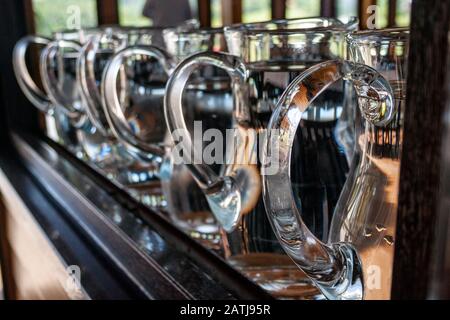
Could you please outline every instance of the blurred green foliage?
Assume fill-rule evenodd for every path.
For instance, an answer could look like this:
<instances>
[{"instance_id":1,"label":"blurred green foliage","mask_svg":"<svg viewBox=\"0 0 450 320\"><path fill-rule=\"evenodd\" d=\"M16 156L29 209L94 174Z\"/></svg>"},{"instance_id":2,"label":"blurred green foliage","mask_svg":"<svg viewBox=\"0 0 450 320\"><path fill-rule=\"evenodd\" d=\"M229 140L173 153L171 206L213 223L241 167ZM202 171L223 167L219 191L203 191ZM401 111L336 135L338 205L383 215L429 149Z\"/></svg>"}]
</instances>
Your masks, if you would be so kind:
<instances>
[{"instance_id":1,"label":"blurred green foliage","mask_svg":"<svg viewBox=\"0 0 450 320\"><path fill-rule=\"evenodd\" d=\"M212 27L218 27L222 26L222 15L221 4L221 0L211 0L211 23Z\"/></svg>"},{"instance_id":2,"label":"blurred green foliage","mask_svg":"<svg viewBox=\"0 0 450 320\"><path fill-rule=\"evenodd\" d=\"M315 17L320 15L320 0L287 0L286 15L287 18L296 18L311 17Z\"/></svg>"},{"instance_id":3,"label":"blurred green foliage","mask_svg":"<svg viewBox=\"0 0 450 320\"><path fill-rule=\"evenodd\" d=\"M80 27L92 27L97 25L97 19L96 0L33 0L33 5L35 17L36 31L39 34L48 36L55 31L69 28L73 20L70 18L73 13L73 6L77 7L80 13ZM146 0L118 0L119 8L119 20L121 25L131 25L140 26L151 25L151 20L142 15L142 10ZM243 0L243 14L242 21L246 22L265 21L271 19L271 7L270 0ZM290 18L311 17L320 15L320 0L287 0L286 18ZM357 15L358 0L337 0L336 7L338 18L345 20L350 16ZM398 26L408 26L410 19L410 12L411 0L397 0L397 15L396 20ZM222 15L221 0L211 0L211 10L212 26L217 27L222 25ZM387 24L388 4L388 0L378 0L378 16L377 27L385 27ZM196 17L197 7L197 0L189 0L192 8L193 16Z\"/></svg>"},{"instance_id":4,"label":"blurred green foliage","mask_svg":"<svg viewBox=\"0 0 450 320\"><path fill-rule=\"evenodd\" d=\"M397 0L397 9L396 24L399 26L409 26L410 22L411 2L411 0Z\"/></svg>"},{"instance_id":5,"label":"blurred green foliage","mask_svg":"<svg viewBox=\"0 0 450 320\"><path fill-rule=\"evenodd\" d=\"M337 0L336 3L336 12L337 18L341 20L342 21L347 21L349 17L354 16L358 16L358 0Z\"/></svg>"},{"instance_id":6,"label":"blurred green foliage","mask_svg":"<svg viewBox=\"0 0 450 320\"><path fill-rule=\"evenodd\" d=\"M79 10L80 16L80 27L93 27L97 25L97 17L96 0L33 0L33 6L35 18L36 32L38 34L48 36L52 34L52 32L60 30L73 28L73 16L74 10Z\"/></svg>"},{"instance_id":7,"label":"blurred green foliage","mask_svg":"<svg viewBox=\"0 0 450 320\"><path fill-rule=\"evenodd\" d=\"M271 0L242 0L242 21L247 23L254 22L266 21L271 19Z\"/></svg>"},{"instance_id":8,"label":"blurred green foliage","mask_svg":"<svg viewBox=\"0 0 450 320\"><path fill-rule=\"evenodd\" d=\"M152 24L151 20L148 18L143 16L142 13L146 0L119 0L118 4L119 6L119 20L121 25L128 26L132 25L133 26L148 26Z\"/></svg>"}]
</instances>

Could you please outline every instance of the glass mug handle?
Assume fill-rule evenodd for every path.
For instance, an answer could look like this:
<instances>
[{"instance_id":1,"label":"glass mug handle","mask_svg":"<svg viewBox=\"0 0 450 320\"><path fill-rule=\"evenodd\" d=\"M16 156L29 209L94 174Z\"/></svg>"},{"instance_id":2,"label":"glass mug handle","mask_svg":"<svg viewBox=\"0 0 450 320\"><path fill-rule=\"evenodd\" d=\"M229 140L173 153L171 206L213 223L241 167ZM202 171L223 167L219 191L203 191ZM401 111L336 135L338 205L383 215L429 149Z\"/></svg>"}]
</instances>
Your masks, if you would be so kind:
<instances>
[{"instance_id":1,"label":"glass mug handle","mask_svg":"<svg viewBox=\"0 0 450 320\"><path fill-rule=\"evenodd\" d=\"M181 62L173 72L167 84L164 105L167 124L175 144L181 144L184 150L194 151L194 158L197 154L184 118L182 97L190 75L201 66L212 66L226 70L232 81L234 100L234 119L239 118L239 112L246 112L238 108L244 107L239 103L240 99L236 95L241 94L247 73L245 67L239 58L225 53L205 52L192 55ZM188 168L205 195L215 217L225 231L230 232L236 227L242 214L243 191L239 187L247 185L240 176L229 174L218 176L211 168L200 161L193 161L190 154L184 151L182 161Z\"/></svg>"},{"instance_id":2,"label":"glass mug handle","mask_svg":"<svg viewBox=\"0 0 450 320\"><path fill-rule=\"evenodd\" d=\"M96 53L98 49L98 42L101 36L94 36L87 41L87 43L80 49L80 54L77 60L76 73L78 89L84 104L86 113L93 126L104 136L108 136L108 130L105 116L101 109L102 107L101 96L97 86L94 71L94 62Z\"/></svg>"},{"instance_id":3,"label":"glass mug handle","mask_svg":"<svg viewBox=\"0 0 450 320\"><path fill-rule=\"evenodd\" d=\"M120 102L117 90L117 79L122 71L122 67L124 63L128 58L139 55L146 56L156 59L161 65L167 74L171 74L172 64L170 56L164 51L154 46L132 46L118 51L109 62L103 74L101 88L104 111L106 118L111 130L118 139L123 143L141 153L141 151L154 155L164 156L164 149L157 145L147 143L136 137L129 125Z\"/></svg>"},{"instance_id":4,"label":"glass mug handle","mask_svg":"<svg viewBox=\"0 0 450 320\"><path fill-rule=\"evenodd\" d=\"M269 123L267 137L264 148L263 187L263 197L268 217L274 231L280 243L286 252L293 260L316 284L328 299L362 299L364 295L364 288L362 276L362 267L356 250L350 243L339 243L325 244L315 237L302 220L302 209L297 207L291 186L290 174L292 145L303 114L317 97L332 84L341 79L350 81L355 88L358 98L358 104L364 119L375 125L383 125L391 121L397 111L393 101L393 95L391 85L377 71L365 65L344 61L328 61L312 67L301 74L290 84L281 97ZM276 169L270 162L272 158L276 160ZM268 163L272 166L269 171Z\"/></svg>"},{"instance_id":5,"label":"glass mug handle","mask_svg":"<svg viewBox=\"0 0 450 320\"><path fill-rule=\"evenodd\" d=\"M56 40L49 43L42 52L40 58L40 69L44 88L53 104L58 107L72 120L74 120L74 124L82 125L85 118L81 111L81 106L76 106L76 103L73 98L69 98L67 94L62 91L60 80L64 78L63 61L58 61L59 74L56 76L53 71L51 65L51 61L59 57L60 49L71 49L78 54L81 48L81 45L74 41L62 40Z\"/></svg>"},{"instance_id":6,"label":"glass mug handle","mask_svg":"<svg viewBox=\"0 0 450 320\"><path fill-rule=\"evenodd\" d=\"M51 41L50 39L42 37L29 35L18 41L13 50L13 69L19 85L27 98L32 102L34 106L45 113L48 113L53 107L51 102L47 96L35 83L30 74L26 64L26 52L30 44L39 44L37 45L47 46Z\"/></svg>"},{"instance_id":7,"label":"glass mug handle","mask_svg":"<svg viewBox=\"0 0 450 320\"><path fill-rule=\"evenodd\" d=\"M107 136L111 138L111 134L105 114L103 110L101 94L96 82L94 71L95 70L96 56L99 49L99 42L102 36L100 34L95 36L91 37L81 49L79 57L77 60L77 81L78 89L83 100L87 115L90 121L102 135ZM113 50L118 50L126 46L126 41L120 41L122 39L117 39L110 35L112 44L114 39L121 42Z\"/></svg>"}]
</instances>

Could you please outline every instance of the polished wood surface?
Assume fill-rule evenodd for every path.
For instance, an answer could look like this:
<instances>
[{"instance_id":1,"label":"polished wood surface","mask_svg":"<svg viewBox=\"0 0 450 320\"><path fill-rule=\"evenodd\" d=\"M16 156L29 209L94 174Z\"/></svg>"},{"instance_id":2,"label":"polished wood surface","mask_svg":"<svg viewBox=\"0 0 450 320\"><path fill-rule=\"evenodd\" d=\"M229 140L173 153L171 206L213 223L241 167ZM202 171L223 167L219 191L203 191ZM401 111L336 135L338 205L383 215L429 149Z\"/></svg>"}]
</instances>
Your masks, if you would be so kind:
<instances>
[{"instance_id":1,"label":"polished wood surface","mask_svg":"<svg viewBox=\"0 0 450 320\"><path fill-rule=\"evenodd\" d=\"M43 232L38 223L33 216L7 178L4 173L0 170L0 189L3 195L3 220L5 233L3 238L4 244L8 251L10 270L11 273L9 281L13 280L15 293L9 298L20 299L68 299L75 298L63 289L68 278L66 271L66 266L48 238ZM84 300L88 296L84 293L77 297Z\"/></svg>"},{"instance_id":2,"label":"polished wood surface","mask_svg":"<svg viewBox=\"0 0 450 320\"><path fill-rule=\"evenodd\" d=\"M11 251L8 244L6 234L6 222L5 224L6 210L5 202L3 196L0 190L0 260L1 286L0 290L2 291L0 299L5 299L10 297L14 297L16 291L12 275L11 264L11 257L10 255Z\"/></svg>"},{"instance_id":3,"label":"polished wood surface","mask_svg":"<svg viewBox=\"0 0 450 320\"><path fill-rule=\"evenodd\" d=\"M181 295L193 299L231 299L235 297L245 299L272 299L269 294L229 265L222 259L182 232L163 215L139 203L122 189L59 146L28 135L14 135L15 145L19 152L19 157L38 184L51 200L61 210L58 217L46 217L49 224L60 217L67 220L84 235L84 241L95 254L96 258L104 262L103 274L110 272L116 274L113 279L98 280L99 271L83 272L94 277L93 288L88 288L88 278L84 276L83 286L93 299L104 298L111 290L92 296L91 291L109 287L111 282L117 281L133 290L128 294L133 297L160 299L177 299ZM67 260L88 270L84 262L74 263L73 256ZM74 249L78 251L79 243Z\"/></svg>"}]
</instances>

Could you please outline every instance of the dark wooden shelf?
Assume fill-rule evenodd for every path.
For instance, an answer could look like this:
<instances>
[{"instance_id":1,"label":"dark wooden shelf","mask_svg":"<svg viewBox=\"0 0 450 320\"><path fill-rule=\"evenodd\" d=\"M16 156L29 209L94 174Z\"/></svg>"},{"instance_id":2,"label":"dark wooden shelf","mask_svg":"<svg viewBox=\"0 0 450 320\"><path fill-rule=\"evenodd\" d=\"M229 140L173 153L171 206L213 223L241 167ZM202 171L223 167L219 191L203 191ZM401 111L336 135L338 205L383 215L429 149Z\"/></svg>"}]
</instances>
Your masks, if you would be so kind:
<instances>
[{"instance_id":1,"label":"dark wooden shelf","mask_svg":"<svg viewBox=\"0 0 450 320\"><path fill-rule=\"evenodd\" d=\"M273 297L230 266L222 259L183 233L169 222L162 213L154 211L139 203L118 187L54 143L25 134L13 134L13 143L17 151L16 157L10 157L9 163L23 164L22 169L8 170L4 171L22 175L26 180L33 180L33 184L42 194L41 206L33 206L33 214L42 217L37 221L44 221L42 227L49 235L53 230L46 227L63 220L78 238L79 245L71 246L72 240L67 239L64 246L69 247L68 264L75 260L84 267L82 258L87 254L77 248L84 247L91 252L91 258L94 262L105 266L111 276L103 282L95 283L97 271L91 273L93 295L88 292L92 298L114 298L97 290L97 286L108 288L110 282L123 289L123 295L132 298L167 299L269 299ZM54 211L45 209L51 204L59 209ZM60 235L71 234L62 229ZM22 194L21 185L17 186Z\"/></svg>"}]
</instances>

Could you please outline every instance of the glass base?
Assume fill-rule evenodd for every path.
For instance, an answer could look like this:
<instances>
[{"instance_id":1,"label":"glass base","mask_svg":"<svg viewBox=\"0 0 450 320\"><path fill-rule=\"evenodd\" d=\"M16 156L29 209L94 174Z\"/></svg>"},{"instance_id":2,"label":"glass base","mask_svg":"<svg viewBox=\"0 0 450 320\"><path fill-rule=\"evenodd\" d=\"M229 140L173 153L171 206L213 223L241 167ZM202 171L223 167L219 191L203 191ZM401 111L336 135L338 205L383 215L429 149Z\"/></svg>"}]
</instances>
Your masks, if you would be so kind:
<instances>
[{"instance_id":1,"label":"glass base","mask_svg":"<svg viewBox=\"0 0 450 320\"><path fill-rule=\"evenodd\" d=\"M160 210L164 210L167 206L167 201L163 194L161 189L161 185L159 180L153 180L145 183L139 184L134 184L126 186L126 191L134 198L141 203L153 209Z\"/></svg>"},{"instance_id":2,"label":"glass base","mask_svg":"<svg viewBox=\"0 0 450 320\"><path fill-rule=\"evenodd\" d=\"M204 246L212 250L219 252L221 251L221 237L219 227L214 218L211 212L207 211L194 211L196 212L183 213L176 216L172 215L171 218L174 223L182 230L192 238L199 242Z\"/></svg>"},{"instance_id":3,"label":"glass base","mask_svg":"<svg viewBox=\"0 0 450 320\"><path fill-rule=\"evenodd\" d=\"M287 255L272 253L250 253L248 254L236 255L226 259L230 264L275 297L279 299L314 300L323 300L325 298L306 275L297 267Z\"/></svg>"}]
</instances>

